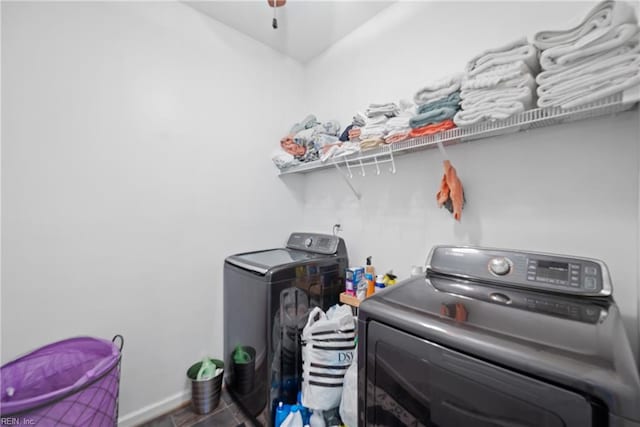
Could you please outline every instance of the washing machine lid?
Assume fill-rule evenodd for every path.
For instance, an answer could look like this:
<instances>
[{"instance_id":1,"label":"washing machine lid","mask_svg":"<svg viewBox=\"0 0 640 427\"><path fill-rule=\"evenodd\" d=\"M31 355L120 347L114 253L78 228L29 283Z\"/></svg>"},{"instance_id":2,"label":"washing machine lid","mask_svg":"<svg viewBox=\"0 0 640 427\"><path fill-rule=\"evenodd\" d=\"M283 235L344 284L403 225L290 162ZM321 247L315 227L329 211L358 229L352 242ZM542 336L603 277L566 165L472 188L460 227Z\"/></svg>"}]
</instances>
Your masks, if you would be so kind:
<instances>
[{"instance_id":1,"label":"washing machine lid","mask_svg":"<svg viewBox=\"0 0 640 427\"><path fill-rule=\"evenodd\" d=\"M322 255L303 251L283 248L277 248L234 255L227 258L226 262L241 268L247 270L263 275L273 268L277 267L306 261L322 257Z\"/></svg>"}]
</instances>

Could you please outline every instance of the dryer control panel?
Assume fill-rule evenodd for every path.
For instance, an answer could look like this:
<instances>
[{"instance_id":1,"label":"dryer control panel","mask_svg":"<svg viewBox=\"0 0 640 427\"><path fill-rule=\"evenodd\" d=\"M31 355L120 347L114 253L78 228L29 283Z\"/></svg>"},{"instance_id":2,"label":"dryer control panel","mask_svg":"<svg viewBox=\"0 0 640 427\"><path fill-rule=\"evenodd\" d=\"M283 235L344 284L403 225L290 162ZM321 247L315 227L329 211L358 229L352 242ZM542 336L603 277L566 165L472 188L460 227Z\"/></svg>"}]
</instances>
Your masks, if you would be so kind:
<instances>
[{"instance_id":1,"label":"dryer control panel","mask_svg":"<svg viewBox=\"0 0 640 427\"><path fill-rule=\"evenodd\" d=\"M559 293L588 296L609 296L613 292L607 267L603 262L592 259L523 251L472 247L437 246L432 249L427 262L428 274L433 272L456 277L530 289L536 289Z\"/></svg>"}]
</instances>

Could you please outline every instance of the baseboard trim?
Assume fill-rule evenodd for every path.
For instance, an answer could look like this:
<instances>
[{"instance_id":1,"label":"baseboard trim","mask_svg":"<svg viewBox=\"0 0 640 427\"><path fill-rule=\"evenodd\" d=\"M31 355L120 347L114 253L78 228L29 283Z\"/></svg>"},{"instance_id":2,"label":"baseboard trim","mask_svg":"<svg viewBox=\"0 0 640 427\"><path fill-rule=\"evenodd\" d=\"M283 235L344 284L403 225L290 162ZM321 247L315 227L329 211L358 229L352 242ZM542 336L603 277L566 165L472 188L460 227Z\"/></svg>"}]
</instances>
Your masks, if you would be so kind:
<instances>
[{"instance_id":1,"label":"baseboard trim","mask_svg":"<svg viewBox=\"0 0 640 427\"><path fill-rule=\"evenodd\" d=\"M151 404L118 418L118 427L132 427L140 424L144 422L149 421L174 409L185 404L190 398L190 390L186 389L176 394L157 402Z\"/></svg>"}]
</instances>

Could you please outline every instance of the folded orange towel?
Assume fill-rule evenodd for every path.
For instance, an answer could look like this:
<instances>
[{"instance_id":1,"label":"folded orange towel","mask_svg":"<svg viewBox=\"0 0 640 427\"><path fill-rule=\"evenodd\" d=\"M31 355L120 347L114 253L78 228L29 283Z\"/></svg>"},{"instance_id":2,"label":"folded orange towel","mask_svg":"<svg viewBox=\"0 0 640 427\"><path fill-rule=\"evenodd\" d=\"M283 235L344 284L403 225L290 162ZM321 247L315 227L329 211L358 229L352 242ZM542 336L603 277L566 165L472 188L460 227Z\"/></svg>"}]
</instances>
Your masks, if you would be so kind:
<instances>
[{"instance_id":1,"label":"folded orange towel","mask_svg":"<svg viewBox=\"0 0 640 427\"><path fill-rule=\"evenodd\" d=\"M452 119L448 119L441 122L413 129L411 131L409 135L411 137L415 137L429 135L437 133L451 129L456 127Z\"/></svg>"},{"instance_id":2,"label":"folded orange towel","mask_svg":"<svg viewBox=\"0 0 640 427\"><path fill-rule=\"evenodd\" d=\"M354 140L360 137L361 133L361 132L360 128L354 127L348 131L348 135L350 140Z\"/></svg>"},{"instance_id":3,"label":"folded orange towel","mask_svg":"<svg viewBox=\"0 0 640 427\"><path fill-rule=\"evenodd\" d=\"M410 133L408 130L407 132L397 133L391 136L385 138L385 142L386 144L390 144L395 142L399 142L404 140L408 138Z\"/></svg>"}]
</instances>

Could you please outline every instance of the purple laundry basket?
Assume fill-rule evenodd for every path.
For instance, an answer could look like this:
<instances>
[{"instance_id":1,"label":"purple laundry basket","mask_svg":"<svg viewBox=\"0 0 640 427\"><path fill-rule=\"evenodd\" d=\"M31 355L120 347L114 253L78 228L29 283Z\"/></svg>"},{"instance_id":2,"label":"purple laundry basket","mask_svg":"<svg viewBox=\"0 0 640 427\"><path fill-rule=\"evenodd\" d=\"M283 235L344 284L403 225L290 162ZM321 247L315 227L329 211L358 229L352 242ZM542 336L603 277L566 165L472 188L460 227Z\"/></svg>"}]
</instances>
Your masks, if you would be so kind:
<instances>
[{"instance_id":1,"label":"purple laundry basket","mask_svg":"<svg viewBox=\"0 0 640 427\"><path fill-rule=\"evenodd\" d=\"M118 399L121 351L124 343L122 336L116 335L112 341L88 337L72 338L47 345L6 364L0 368L0 414L4 424L50 426L116 426L118 417ZM121 345L114 344L118 338Z\"/></svg>"}]
</instances>

